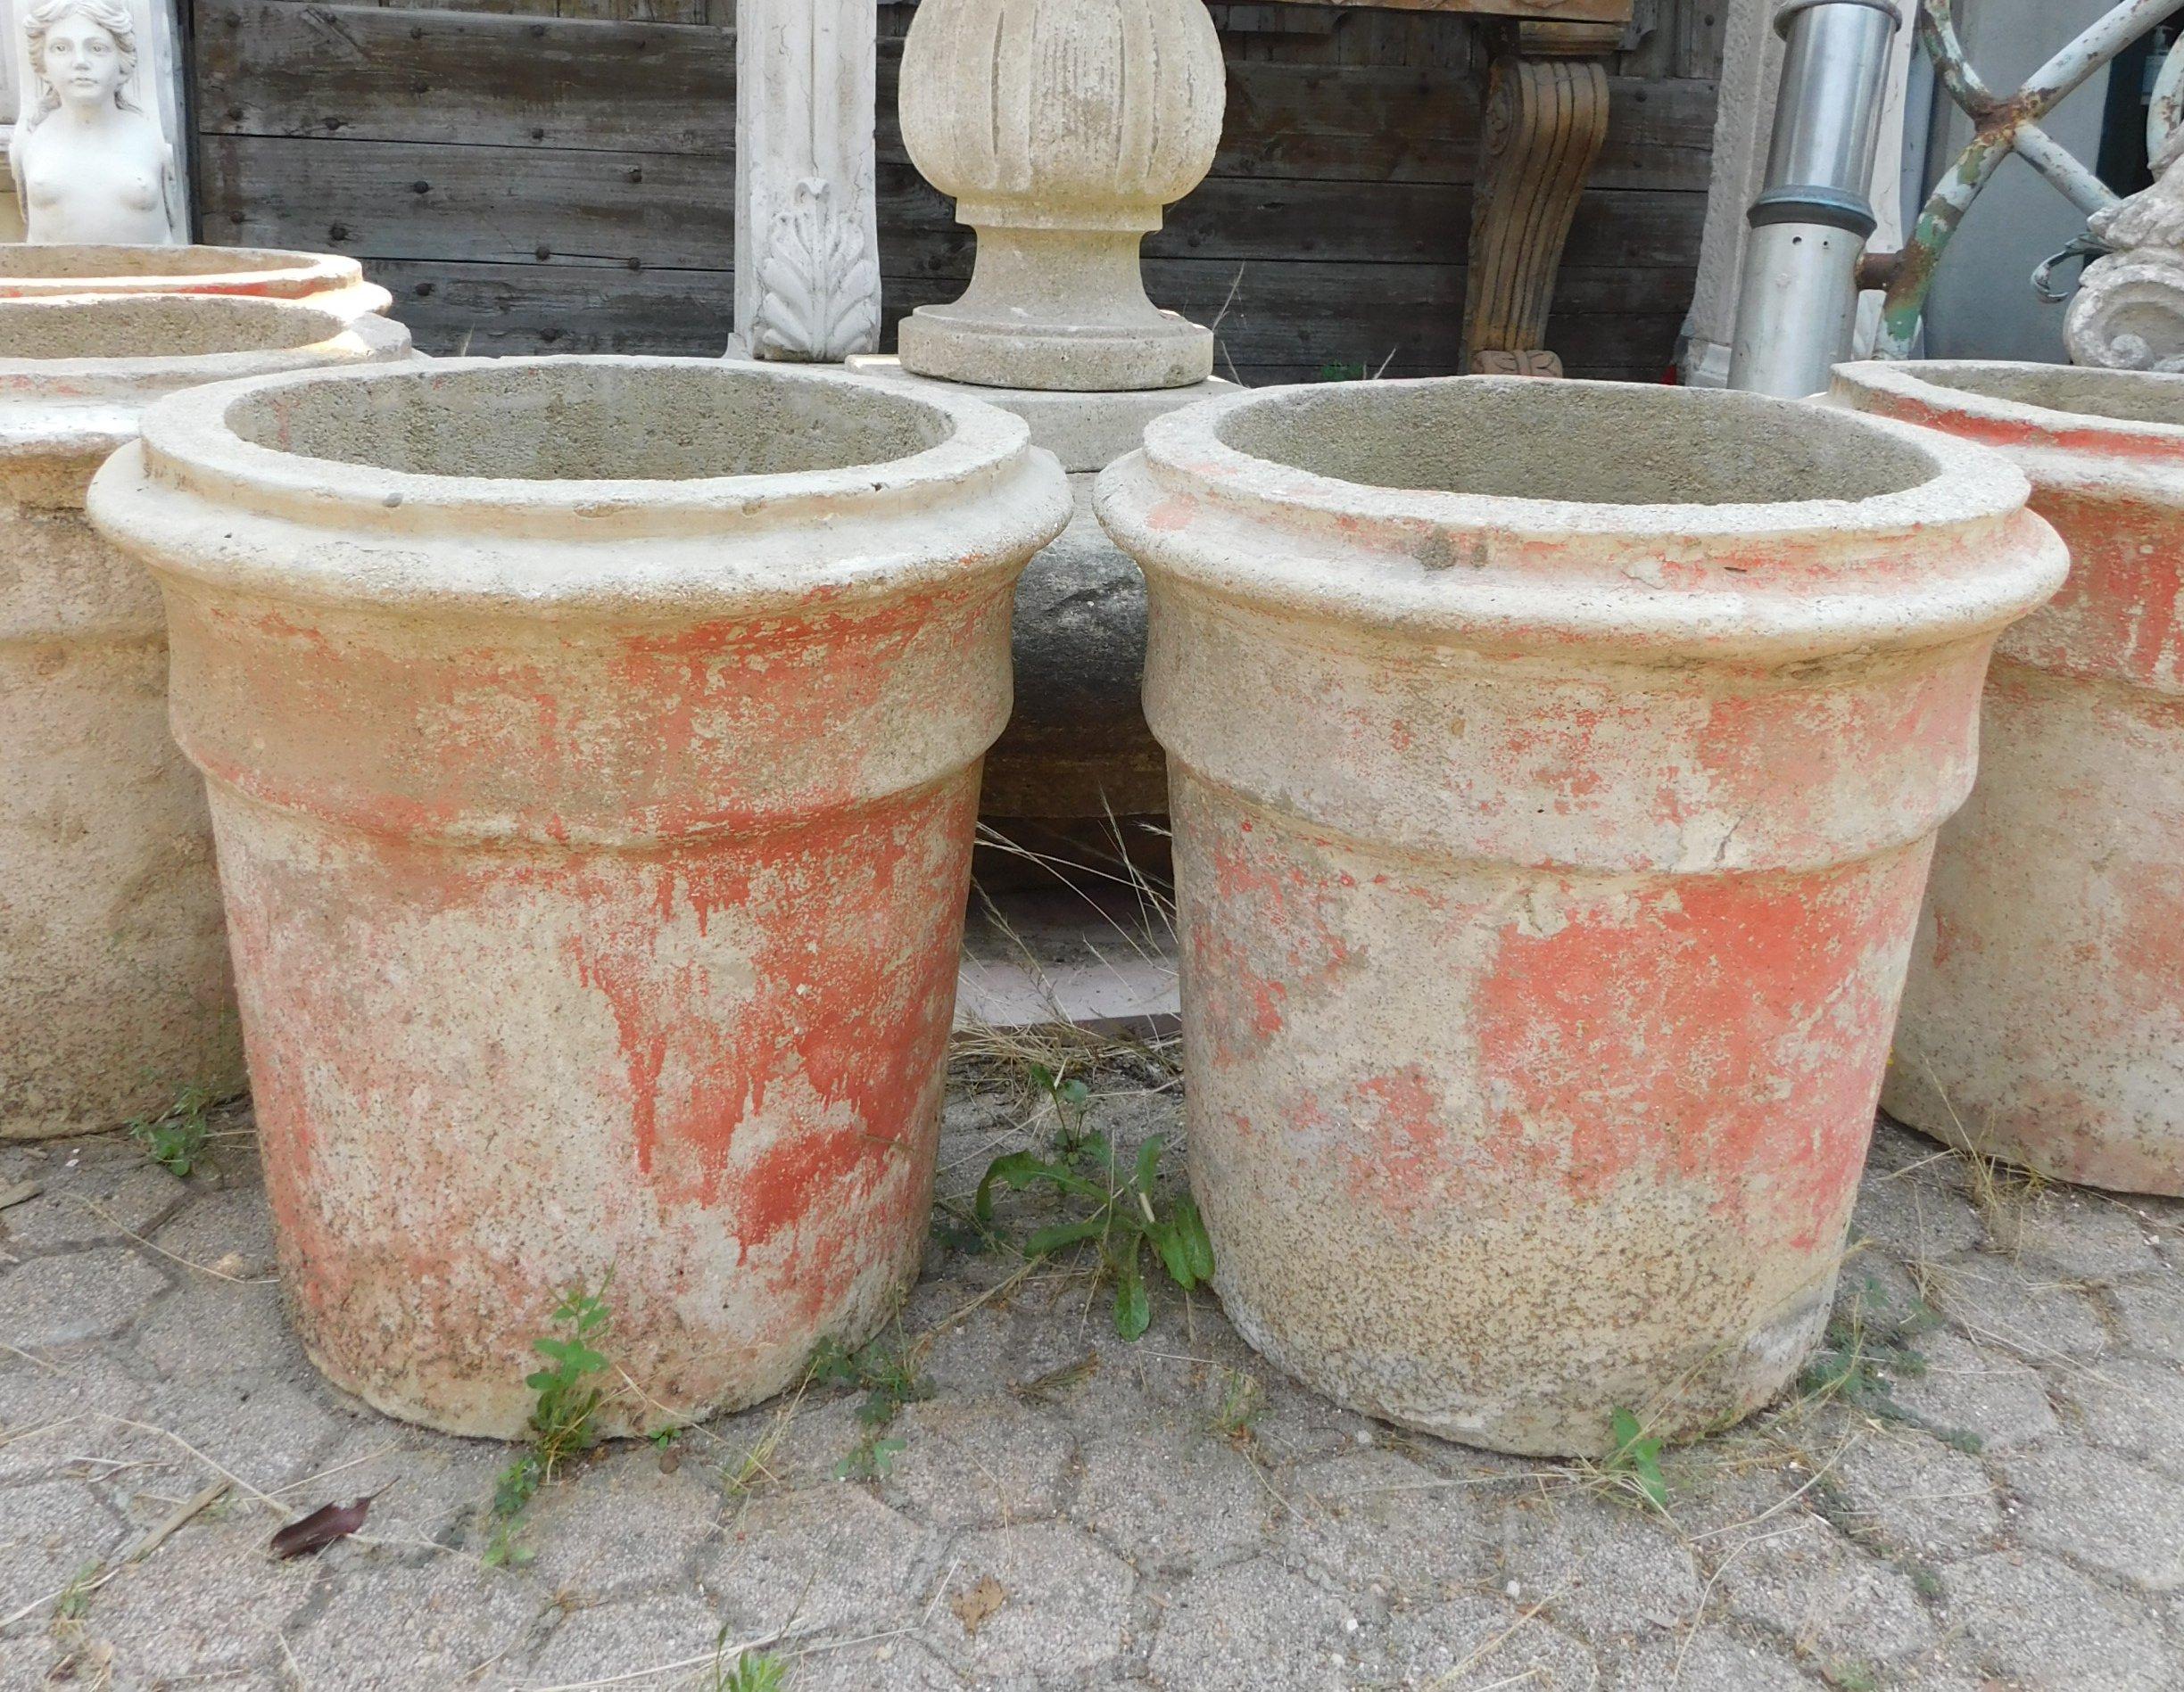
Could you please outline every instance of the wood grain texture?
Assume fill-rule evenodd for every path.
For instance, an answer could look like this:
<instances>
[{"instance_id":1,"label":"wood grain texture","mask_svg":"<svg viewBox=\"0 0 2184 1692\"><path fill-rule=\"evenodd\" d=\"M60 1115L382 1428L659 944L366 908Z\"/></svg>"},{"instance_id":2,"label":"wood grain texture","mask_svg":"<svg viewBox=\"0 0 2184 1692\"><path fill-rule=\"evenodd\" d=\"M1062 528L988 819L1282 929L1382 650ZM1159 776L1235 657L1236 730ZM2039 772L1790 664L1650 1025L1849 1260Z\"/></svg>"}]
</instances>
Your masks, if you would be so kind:
<instances>
[{"instance_id":1,"label":"wood grain texture","mask_svg":"<svg viewBox=\"0 0 2184 1692\"><path fill-rule=\"evenodd\" d=\"M360 256L431 351L608 350L714 353L726 340L732 243L734 48L732 0L645 7L566 0L501 0L458 11L300 0L195 0L196 180L208 240L328 248ZM1476 26L1456 15L1264 3L1213 5L1228 62L1229 116L1214 172L1146 244L1148 284L1156 301L1219 326L1221 370L1254 383L1386 369L1389 375L1444 374L1461 367L1460 328L1483 122ZM1573 375L1659 377L1692 285L1715 103L1710 80L1654 74L1609 76L1610 134L1574 219L1549 332ZM881 254L889 326L914 305L953 298L969 275L973 236L910 168L893 120L901 36L913 7L879 7Z\"/></svg>"}]
</instances>

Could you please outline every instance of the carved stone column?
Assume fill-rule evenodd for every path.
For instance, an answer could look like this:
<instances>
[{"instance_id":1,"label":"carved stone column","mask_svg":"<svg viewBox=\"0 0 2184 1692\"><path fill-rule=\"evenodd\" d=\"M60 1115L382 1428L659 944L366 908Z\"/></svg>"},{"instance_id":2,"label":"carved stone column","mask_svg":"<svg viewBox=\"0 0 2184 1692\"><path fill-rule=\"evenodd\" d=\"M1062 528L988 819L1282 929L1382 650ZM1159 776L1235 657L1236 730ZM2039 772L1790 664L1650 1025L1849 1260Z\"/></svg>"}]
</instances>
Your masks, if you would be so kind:
<instances>
[{"instance_id":1,"label":"carved stone column","mask_svg":"<svg viewBox=\"0 0 2184 1692\"><path fill-rule=\"evenodd\" d=\"M1587 174L1607 133L1609 92L1604 60L1618 45L1622 26L1611 23L1526 21L1517 24L1510 47L1493 61L1486 94L1481 172L1475 192L1463 337L1465 368L1475 373L1561 375L1561 360L1544 345L1556 276Z\"/></svg>"},{"instance_id":2,"label":"carved stone column","mask_svg":"<svg viewBox=\"0 0 2184 1692\"><path fill-rule=\"evenodd\" d=\"M736 350L763 360L835 361L876 348L881 320L875 196L876 39L872 0L737 0Z\"/></svg>"}]
</instances>

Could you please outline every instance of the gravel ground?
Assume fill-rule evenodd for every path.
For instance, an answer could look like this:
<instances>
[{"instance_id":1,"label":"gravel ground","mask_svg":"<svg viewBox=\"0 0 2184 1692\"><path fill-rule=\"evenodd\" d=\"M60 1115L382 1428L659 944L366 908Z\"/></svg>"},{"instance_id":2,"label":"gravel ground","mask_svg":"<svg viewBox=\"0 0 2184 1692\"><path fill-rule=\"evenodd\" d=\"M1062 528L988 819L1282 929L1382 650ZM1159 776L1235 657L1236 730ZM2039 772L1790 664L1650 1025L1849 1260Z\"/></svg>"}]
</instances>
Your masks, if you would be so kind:
<instances>
[{"instance_id":1,"label":"gravel ground","mask_svg":"<svg viewBox=\"0 0 2184 1692\"><path fill-rule=\"evenodd\" d=\"M1831 1352L1792 1399L1739 1431L1662 1457L1664 1507L1631 1475L1500 1457L1411 1435L1337 1409L1277 1375L1237 1341L1211 1299L1158 1289L1146 1336L1122 1343L1087 1267L980 1245L966 1201L989 1158L1055 1131L1017 1053L959 1064L943 1150L943 1215L900 1326L836 1380L674 1439L593 1453L549 1482L513 1525L490 1513L505 1449L409 1430L348 1402L316 1378L284 1325L246 1108L215 1114L210 1162L179 1180L125 1135L0 1152L0 1687L762 1688L761 1659L784 1666L786 1688L2173 1688L2184 1681L2184 1205L2032 1186L1883 1124L1866 1179ZM1178 1090L1155 1062L1114 1059L1093 1072L1088 1122L1125 1143L1179 1130ZM314 1556L277 1562L268 1539L285 1519L383 1488L362 1532ZM1028 1196L1001 1207L1009 1237L1054 1213Z\"/></svg>"}]
</instances>

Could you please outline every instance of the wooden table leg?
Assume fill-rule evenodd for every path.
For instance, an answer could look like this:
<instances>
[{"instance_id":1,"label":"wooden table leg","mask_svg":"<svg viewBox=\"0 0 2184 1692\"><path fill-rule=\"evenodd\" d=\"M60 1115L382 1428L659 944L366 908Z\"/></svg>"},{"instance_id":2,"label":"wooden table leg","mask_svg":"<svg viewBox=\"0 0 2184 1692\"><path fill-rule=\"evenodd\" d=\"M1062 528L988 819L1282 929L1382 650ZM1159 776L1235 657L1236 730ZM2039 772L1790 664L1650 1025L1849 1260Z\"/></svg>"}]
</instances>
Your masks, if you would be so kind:
<instances>
[{"instance_id":1,"label":"wooden table leg","mask_svg":"<svg viewBox=\"0 0 2184 1692\"><path fill-rule=\"evenodd\" d=\"M1620 25L1526 21L1516 25L1513 43L1492 62L1485 100L1482 168L1475 192L1463 335L1465 367L1473 373L1561 376L1563 367L1544 343L1557 272L1586 177L1605 136L1609 118L1609 86L1604 59L1620 43Z\"/></svg>"}]
</instances>

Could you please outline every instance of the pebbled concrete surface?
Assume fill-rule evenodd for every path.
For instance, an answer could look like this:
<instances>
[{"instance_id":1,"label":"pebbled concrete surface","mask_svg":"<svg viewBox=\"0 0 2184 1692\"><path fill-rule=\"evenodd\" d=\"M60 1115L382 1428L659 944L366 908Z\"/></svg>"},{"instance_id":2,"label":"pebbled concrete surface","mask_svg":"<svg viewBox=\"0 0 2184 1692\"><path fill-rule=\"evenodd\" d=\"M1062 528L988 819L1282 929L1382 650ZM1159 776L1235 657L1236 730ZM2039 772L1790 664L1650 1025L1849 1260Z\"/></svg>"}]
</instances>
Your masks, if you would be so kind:
<instances>
[{"instance_id":1,"label":"pebbled concrete surface","mask_svg":"<svg viewBox=\"0 0 2184 1692\"><path fill-rule=\"evenodd\" d=\"M1287 1384L1239 1343L1212 1300L1161 1291L1144 1341L1119 1342L1086 1266L976 1249L967 1199L992 1155L1052 1138L1057 1124L1023 1078L1037 1036L958 1062L943 1149L943 1209L921 1281L884 1349L925 1391L874 1433L860 1391L823 1385L653 1446L607 1449L546 1486L517 1529L515 1565L486 1566L500 1448L409 1431L345 1401L312 1374L282 1323L246 1106L217 1116L212 1160L186 1182L151 1165L127 1135L1 1151L0 1217L0 1688L716 1688L750 1641L785 1661L790 1688L1490 1688L2108 1690L2184 1686L2184 1203L2038 1189L1884 1125L1866 1177L1835 1329L1836 1374L1741 1431L1663 1457L1669 1501L1656 1511L1613 1475L1484 1455L1373 1424ZM1088 1124L1126 1143L1180 1133L1178 1085L1163 1057L1108 1054L1092 1069ZM276 1563L266 1544L284 1518L384 1488L363 1533L313 1559ZM1005 1200L1002 1232L1015 1239L1055 1213L1037 1196ZM875 1436L889 1442L862 1479L835 1473Z\"/></svg>"}]
</instances>

